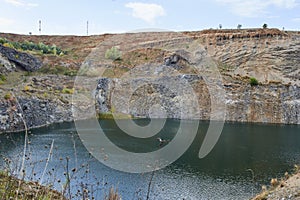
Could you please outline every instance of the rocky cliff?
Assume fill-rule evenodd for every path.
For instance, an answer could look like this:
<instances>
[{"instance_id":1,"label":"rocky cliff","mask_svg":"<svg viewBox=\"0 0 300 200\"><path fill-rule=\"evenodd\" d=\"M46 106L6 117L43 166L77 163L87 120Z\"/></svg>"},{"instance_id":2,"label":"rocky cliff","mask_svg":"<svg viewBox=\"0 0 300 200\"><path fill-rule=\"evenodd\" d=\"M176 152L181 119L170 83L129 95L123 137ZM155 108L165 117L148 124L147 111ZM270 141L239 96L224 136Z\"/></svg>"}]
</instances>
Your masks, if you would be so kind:
<instances>
[{"instance_id":1,"label":"rocky cliff","mask_svg":"<svg viewBox=\"0 0 300 200\"><path fill-rule=\"evenodd\" d=\"M24 127L23 118L29 127L35 127L57 122L73 120L71 106L85 106L83 101L82 105L72 102L72 95L77 95L83 91L94 97L94 102L98 113L117 113L139 117L157 117L209 119L214 115L220 115L221 109L227 121L255 122L293 124L300 124L300 34L296 32L285 32L274 29L253 29L249 30L210 30L195 32L173 33L169 32L159 33L137 33L83 37L69 36L26 36L6 34L0 34L8 39L19 41L43 42L50 45L55 44L68 51L68 55L60 56L33 54L37 59L42 61L42 68L35 73L27 74L22 70L1 70L1 74L6 77L0 88L1 97L0 104L0 131L6 131L20 130ZM7 68L12 68L21 63L10 56L2 53L1 59ZM114 60L103 56L114 45L121 53L121 58ZM56 69L79 70L78 78ZM23 68L28 71L38 68L39 64L35 65L27 61L29 68ZM249 81L250 77L255 78L259 83L251 85ZM93 89L88 90L91 85ZM15 59L21 56L14 56Z\"/></svg>"}]
</instances>

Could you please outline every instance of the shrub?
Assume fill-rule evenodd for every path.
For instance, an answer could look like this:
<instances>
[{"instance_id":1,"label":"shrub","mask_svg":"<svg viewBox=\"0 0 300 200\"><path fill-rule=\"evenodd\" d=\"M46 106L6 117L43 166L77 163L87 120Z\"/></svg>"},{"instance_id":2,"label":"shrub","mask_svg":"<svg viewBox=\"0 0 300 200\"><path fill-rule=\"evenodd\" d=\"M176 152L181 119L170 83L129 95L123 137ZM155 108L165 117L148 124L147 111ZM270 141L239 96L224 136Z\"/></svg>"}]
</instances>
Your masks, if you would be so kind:
<instances>
[{"instance_id":1,"label":"shrub","mask_svg":"<svg viewBox=\"0 0 300 200\"><path fill-rule=\"evenodd\" d=\"M74 89L73 88L71 89L67 88L63 88L62 93L65 94L73 94L74 93Z\"/></svg>"},{"instance_id":2,"label":"shrub","mask_svg":"<svg viewBox=\"0 0 300 200\"><path fill-rule=\"evenodd\" d=\"M7 80L6 76L2 74L0 74L0 80L4 82Z\"/></svg>"},{"instance_id":3,"label":"shrub","mask_svg":"<svg viewBox=\"0 0 300 200\"><path fill-rule=\"evenodd\" d=\"M38 51L44 54L48 54L61 55L59 56L67 54L67 52L62 50L63 49L58 48L55 44L51 46L45 44L41 42L37 44L28 41L20 42L16 42L8 41L8 40L4 38L0 38L0 44L2 44L4 46L12 48L19 50L27 51Z\"/></svg>"},{"instance_id":4,"label":"shrub","mask_svg":"<svg viewBox=\"0 0 300 200\"><path fill-rule=\"evenodd\" d=\"M0 44L2 44L3 46L3 44L8 42L6 38L1 38L0 36Z\"/></svg>"},{"instance_id":5,"label":"shrub","mask_svg":"<svg viewBox=\"0 0 300 200\"><path fill-rule=\"evenodd\" d=\"M1 74L0 75L0 85L5 83L5 82L7 79L5 75Z\"/></svg>"},{"instance_id":6,"label":"shrub","mask_svg":"<svg viewBox=\"0 0 300 200\"><path fill-rule=\"evenodd\" d=\"M26 85L25 87L24 85L24 91L29 91L31 89L30 86Z\"/></svg>"},{"instance_id":7,"label":"shrub","mask_svg":"<svg viewBox=\"0 0 300 200\"><path fill-rule=\"evenodd\" d=\"M4 99L7 100L11 99L12 97L11 93L7 93L4 95Z\"/></svg>"},{"instance_id":8,"label":"shrub","mask_svg":"<svg viewBox=\"0 0 300 200\"><path fill-rule=\"evenodd\" d=\"M112 48L107 50L105 54L105 58L113 60L120 60L121 58L121 53L117 47L112 47Z\"/></svg>"},{"instance_id":9,"label":"shrub","mask_svg":"<svg viewBox=\"0 0 300 200\"><path fill-rule=\"evenodd\" d=\"M267 23L263 24L263 29L265 29L269 26L266 24Z\"/></svg>"},{"instance_id":10,"label":"shrub","mask_svg":"<svg viewBox=\"0 0 300 200\"><path fill-rule=\"evenodd\" d=\"M250 79L250 84L251 86L255 86L258 85L258 80L256 78L252 77Z\"/></svg>"}]
</instances>

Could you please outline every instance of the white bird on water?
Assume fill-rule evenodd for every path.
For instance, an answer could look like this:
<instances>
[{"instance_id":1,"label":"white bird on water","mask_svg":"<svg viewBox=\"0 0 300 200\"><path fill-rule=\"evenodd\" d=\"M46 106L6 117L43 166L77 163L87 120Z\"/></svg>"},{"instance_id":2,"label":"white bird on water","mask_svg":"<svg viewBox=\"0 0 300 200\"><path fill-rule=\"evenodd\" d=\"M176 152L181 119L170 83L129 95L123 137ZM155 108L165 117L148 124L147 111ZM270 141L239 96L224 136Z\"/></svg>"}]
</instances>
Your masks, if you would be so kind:
<instances>
[{"instance_id":1,"label":"white bird on water","mask_svg":"<svg viewBox=\"0 0 300 200\"><path fill-rule=\"evenodd\" d=\"M165 144L169 142L169 140L165 140L159 137L157 139L159 142L159 146L163 146L161 145Z\"/></svg>"}]
</instances>

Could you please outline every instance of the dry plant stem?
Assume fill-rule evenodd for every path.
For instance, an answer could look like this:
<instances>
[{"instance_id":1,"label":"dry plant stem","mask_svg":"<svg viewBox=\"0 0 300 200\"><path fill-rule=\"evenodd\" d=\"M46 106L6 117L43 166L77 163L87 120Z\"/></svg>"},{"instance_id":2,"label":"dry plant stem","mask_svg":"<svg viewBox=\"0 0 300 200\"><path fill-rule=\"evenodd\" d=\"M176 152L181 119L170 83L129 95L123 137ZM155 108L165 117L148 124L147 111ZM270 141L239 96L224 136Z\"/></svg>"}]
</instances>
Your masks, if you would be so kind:
<instances>
[{"instance_id":1,"label":"dry plant stem","mask_svg":"<svg viewBox=\"0 0 300 200\"><path fill-rule=\"evenodd\" d=\"M42 185L44 176L46 172L48 166L49 160L50 160L52 156L54 143L54 139L53 138L51 145L51 147L49 151L48 157L46 161L45 167L40 180L40 184Z\"/></svg>"},{"instance_id":2,"label":"dry plant stem","mask_svg":"<svg viewBox=\"0 0 300 200\"><path fill-rule=\"evenodd\" d=\"M21 166L19 173L19 181L17 193L19 192L21 187L22 181L24 179L25 175L25 162L26 154L28 139L28 130L26 122L24 118L24 114L21 106L18 100L14 94L13 93L13 92L11 93L15 100L17 104L20 109L21 113L19 115L21 118L23 122L25 131L25 136L24 143L23 154ZM17 196L16 198L18 198L18 193Z\"/></svg>"},{"instance_id":3,"label":"dry plant stem","mask_svg":"<svg viewBox=\"0 0 300 200\"><path fill-rule=\"evenodd\" d=\"M149 200L150 196L151 186L155 172L156 171L152 171L149 183L148 184L148 188L146 200Z\"/></svg>"},{"instance_id":4,"label":"dry plant stem","mask_svg":"<svg viewBox=\"0 0 300 200\"><path fill-rule=\"evenodd\" d=\"M71 199L71 194L70 181L71 177L70 179L69 168L69 159L67 156L66 161L67 161L66 164L66 173L65 171L66 175L65 173L66 178L66 182L63 188L63 192L62 192L65 197L66 191L67 189L68 191L69 199Z\"/></svg>"},{"instance_id":5,"label":"dry plant stem","mask_svg":"<svg viewBox=\"0 0 300 200\"><path fill-rule=\"evenodd\" d=\"M72 138L73 145L75 160L75 166L77 169L78 165L77 155L76 146L76 142L74 138L74 134L73 133Z\"/></svg>"},{"instance_id":6,"label":"dry plant stem","mask_svg":"<svg viewBox=\"0 0 300 200\"><path fill-rule=\"evenodd\" d=\"M19 178L22 178L23 180L25 173L24 169L25 167L25 160L27 147L28 139L28 129L27 124L24 118L24 114L21 106L17 98L12 91L11 93L15 100L21 112L19 115L20 116L22 121L24 125L25 133L24 146L23 150L23 154L21 166L19 173Z\"/></svg>"}]
</instances>

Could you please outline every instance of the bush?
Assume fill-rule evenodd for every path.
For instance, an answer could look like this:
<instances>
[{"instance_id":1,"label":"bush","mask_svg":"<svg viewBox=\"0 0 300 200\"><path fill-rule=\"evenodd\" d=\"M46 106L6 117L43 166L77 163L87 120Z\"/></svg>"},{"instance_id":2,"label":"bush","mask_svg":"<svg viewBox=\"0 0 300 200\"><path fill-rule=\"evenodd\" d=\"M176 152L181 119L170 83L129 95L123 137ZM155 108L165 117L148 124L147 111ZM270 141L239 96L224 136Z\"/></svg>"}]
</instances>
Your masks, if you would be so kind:
<instances>
[{"instance_id":1,"label":"bush","mask_svg":"<svg viewBox=\"0 0 300 200\"><path fill-rule=\"evenodd\" d=\"M4 82L7 80L6 76L2 74L0 74L0 80Z\"/></svg>"},{"instance_id":2,"label":"bush","mask_svg":"<svg viewBox=\"0 0 300 200\"><path fill-rule=\"evenodd\" d=\"M263 24L263 29L265 29L269 26L266 24L267 23Z\"/></svg>"},{"instance_id":3,"label":"bush","mask_svg":"<svg viewBox=\"0 0 300 200\"><path fill-rule=\"evenodd\" d=\"M0 44L2 44L2 45L6 43L8 43L7 39L3 38L0 37Z\"/></svg>"},{"instance_id":4,"label":"bush","mask_svg":"<svg viewBox=\"0 0 300 200\"><path fill-rule=\"evenodd\" d=\"M29 51L38 51L44 54L48 54L61 55L67 54L67 52L62 50L63 49L58 48L55 44L51 46L45 44L41 42L37 44L28 41L20 42L16 42L8 41L8 40L4 38L0 38L0 44L1 44L7 47L13 48L18 50Z\"/></svg>"},{"instance_id":5,"label":"bush","mask_svg":"<svg viewBox=\"0 0 300 200\"><path fill-rule=\"evenodd\" d=\"M112 48L107 50L105 54L105 58L113 60L120 60L121 58L121 53L117 47L112 47Z\"/></svg>"},{"instance_id":6,"label":"bush","mask_svg":"<svg viewBox=\"0 0 300 200\"><path fill-rule=\"evenodd\" d=\"M11 93L7 93L4 95L4 99L7 100L11 99L12 97Z\"/></svg>"},{"instance_id":7,"label":"bush","mask_svg":"<svg viewBox=\"0 0 300 200\"><path fill-rule=\"evenodd\" d=\"M24 91L28 91L32 88L31 87L27 85L25 86L24 87Z\"/></svg>"},{"instance_id":8,"label":"bush","mask_svg":"<svg viewBox=\"0 0 300 200\"><path fill-rule=\"evenodd\" d=\"M0 75L0 85L5 83L5 82L7 79L5 75L1 74Z\"/></svg>"},{"instance_id":9,"label":"bush","mask_svg":"<svg viewBox=\"0 0 300 200\"><path fill-rule=\"evenodd\" d=\"M250 84L251 86L255 86L258 85L258 80L256 78L252 77L250 79Z\"/></svg>"},{"instance_id":10,"label":"bush","mask_svg":"<svg viewBox=\"0 0 300 200\"><path fill-rule=\"evenodd\" d=\"M73 88L71 89L67 88L63 88L62 93L65 94L73 94L74 93L74 89Z\"/></svg>"}]
</instances>

